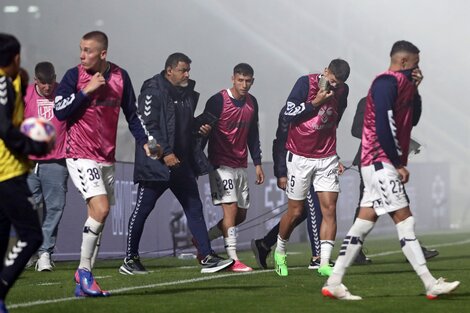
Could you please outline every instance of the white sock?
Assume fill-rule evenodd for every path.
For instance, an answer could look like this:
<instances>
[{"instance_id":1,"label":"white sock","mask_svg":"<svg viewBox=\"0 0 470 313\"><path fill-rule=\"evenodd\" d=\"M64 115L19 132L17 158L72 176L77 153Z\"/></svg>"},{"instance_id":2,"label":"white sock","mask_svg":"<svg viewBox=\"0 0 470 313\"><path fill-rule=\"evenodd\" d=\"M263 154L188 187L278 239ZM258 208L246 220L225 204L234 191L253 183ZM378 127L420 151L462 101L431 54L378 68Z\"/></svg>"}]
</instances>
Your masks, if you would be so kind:
<instances>
[{"instance_id":1,"label":"white sock","mask_svg":"<svg viewBox=\"0 0 470 313\"><path fill-rule=\"evenodd\" d=\"M343 242L331 276L329 278L327 282L328 285L339 285L342 281L343 277L346 273L346 269L350 266L357 256L362 247L364 239L367 235L373 228L375 224L375 222L370 221L357 218L354 223L348 232Z\"/></svg>"},{"instance_id":2,"label":"white sock","mask_svg":"<svg viewBox=\"0 0 470 313\"><path fill-rule=\"evenodd\" d=\"M436 280L430 272L431 271L428 271L424 273L419 275L419 276L422 281L424 285L426 290L428 290L435 284Z\"/></svg>"},{"instance_id":3,"label":"white sock","mask_svg":"<svg viewBox=\"0 0 470 313\"><path fill-rule=\"evenodd\" d=\"M91 259L91 269L93 269L98 255L101 243L101 238L103 233L101 232L100 232L94 251L94 252Z\"/></svg>"},{"instance_id":4,"label":"white sock","mask_svg":"<svg viewBox=\"0 0 470 313\"><path fill-rule=\"evenodd\" d=\"M330 260L332 251L334 246L334 241L332 240L320 240L320 248L321 246L320 253L320 266L327 265L328 265Z\"/></svg>"},{"instance_id":5,"label":"white sock","mask_svg":"<svg viewBox=\"0 0 470 313\"><path fill-rule=\"evenodd\" d=\"M238 260L238 257L236 251L236 245L237 241L236 236L236 227L229 227L227 231L228 235L228 237L224 238L225 247L228 257L234 260Z\"/></svg>"},{"instance_id":6,"label":"white sock","mask_svg":"<svg viewBox=\"0 0 470 313\"><path fill-rule=\"evenodd\" d=\"M208 230L209 240L211 241L224 235L223 234L223 233L221 229L220 230L217 224L216 224Z\"/></svg>"},{"instance_id":7,"label":"white sock","mask_svg":"<svg viewBox=\"0 0 470 313\"><path fill-rule=\"evenodd\" d=\"M99 235L102 231L104 224L97 221L90 217L89 216L85 223L83 233L81 249L81 254L79 268L87 269L91 271L92 267L91 262L98 239Z\"/></svg>"},{"instance_id":8,"label":"white sock","mask_svg":"<svg viewBox=\"0 0 470 313\"><path fill-rule=\"evenodd\" d=\"M277 253L282 255L286 255L286 247L288 240L289 239L282 239L278 233L277 240L277 245L275 251Z\"/></svg>"},{"instance_id":9,"label":"white sock","mask_svg":"<svg viewBox=\"0 0 470 313\"><path fill-rule=\"evenodd\" d=\"M414 230L415 224L414 216L410 216L396 225L398 235L400 242L401 247L404 254L409 262L412 266L415 271L421 279L426 289L427 289L435 282L435 278L431 274L427 268L426 261L419 242L416 238Z\"/></svg>"}]
</instances>

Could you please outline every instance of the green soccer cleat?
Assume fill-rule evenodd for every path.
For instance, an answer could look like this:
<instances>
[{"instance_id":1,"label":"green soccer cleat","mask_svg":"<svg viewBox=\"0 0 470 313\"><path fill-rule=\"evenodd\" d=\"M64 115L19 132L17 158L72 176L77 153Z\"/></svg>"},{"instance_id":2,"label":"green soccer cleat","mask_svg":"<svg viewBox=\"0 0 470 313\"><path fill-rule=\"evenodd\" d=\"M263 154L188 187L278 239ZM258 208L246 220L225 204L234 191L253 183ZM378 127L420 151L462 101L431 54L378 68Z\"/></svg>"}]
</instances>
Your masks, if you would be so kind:
<instances>
[{"instance_id":1,"label":"green soccer cleat","mask_svg":"<svg viewBox=\"0 0 470 313\"><path fill-rule=\"evenodd\" d=\"M286 259L286 255L284 255L280 254L276 252L274 253L275 265L275 269L276 273L280 276L288 276L288 271Z\"/></svg>"},{"instance_id":2,"label":"green soccer cleat","mask_svg":"<svg viewBox=\"0 0 470 313\"><path fill-rule=\"evenodd\" d=\"M321 276L325 276L327 277L331 276L333 269L329 264L321 266L318 268L318 272Z\"/></svg>"}]
</instances>

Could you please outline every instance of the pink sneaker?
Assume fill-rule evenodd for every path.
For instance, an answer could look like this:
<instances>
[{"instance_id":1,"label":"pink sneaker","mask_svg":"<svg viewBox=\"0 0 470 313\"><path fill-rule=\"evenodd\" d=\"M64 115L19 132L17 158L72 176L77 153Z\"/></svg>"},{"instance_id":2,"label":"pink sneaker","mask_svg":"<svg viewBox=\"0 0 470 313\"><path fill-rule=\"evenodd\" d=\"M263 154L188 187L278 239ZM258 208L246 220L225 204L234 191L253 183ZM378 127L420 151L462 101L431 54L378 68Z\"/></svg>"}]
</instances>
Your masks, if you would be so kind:
<instances>
[{"instance_id":1,"label":"pink sneaker","mask_svg":"<svg viewBox=\"0 0 470 313\"><path fill-rule=\"evenodd\" d=\"M235 260L235 261L231 267L230 266L229 271L238 272L247 272L252 271L254 270L250 267L244 264L240 261L239 260Z\"/></svg>"}]
</instances>

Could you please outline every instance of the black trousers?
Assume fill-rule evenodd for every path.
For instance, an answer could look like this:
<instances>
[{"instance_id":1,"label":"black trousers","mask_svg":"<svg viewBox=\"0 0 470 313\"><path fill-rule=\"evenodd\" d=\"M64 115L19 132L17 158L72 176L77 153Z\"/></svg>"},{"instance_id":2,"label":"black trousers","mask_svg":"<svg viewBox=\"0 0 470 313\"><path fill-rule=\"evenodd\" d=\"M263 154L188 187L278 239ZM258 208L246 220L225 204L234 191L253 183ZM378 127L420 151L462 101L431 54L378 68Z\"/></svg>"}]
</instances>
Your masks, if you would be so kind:
<instances>
[{"instance_id":1,"label":"black trousers","mask_svg":"<svg viewBox=\"0 0 470 313\"><path fill-rule=\"evenodd\" d=\"M37 251L43 240L42 232L37 212L33 208L32 196L30 191L26 182L26 175L22 175L2 182L0 182L0 286L0 300L5 299L7 293L21 273L32 255ZM18 241L9 253L6 256L10 234L11 226L13 226L17 234Z\"/></svg>"},{"instance_id":2,"label":"black trousers","mask_svg":"<svg viewBox=\"0 0 470 313\"><path fill-rule=\"evenodd\" d=\"M180 203L187 218L187 224L192 234L198 245L198 249L200 254L205 257L213 252L210 244L203 212L203 208L199 193L197 182L192 170L188 165L183 163L179 168L172 169L169 181L165 182L152 181L148 182L139 182L138 197L134 210L129 219L128 229L127 252L127 257L138 256L139 243L143 232L146 220L154 208L157 201L166 190L170 189Z\"/></svg>"}]
</instances>

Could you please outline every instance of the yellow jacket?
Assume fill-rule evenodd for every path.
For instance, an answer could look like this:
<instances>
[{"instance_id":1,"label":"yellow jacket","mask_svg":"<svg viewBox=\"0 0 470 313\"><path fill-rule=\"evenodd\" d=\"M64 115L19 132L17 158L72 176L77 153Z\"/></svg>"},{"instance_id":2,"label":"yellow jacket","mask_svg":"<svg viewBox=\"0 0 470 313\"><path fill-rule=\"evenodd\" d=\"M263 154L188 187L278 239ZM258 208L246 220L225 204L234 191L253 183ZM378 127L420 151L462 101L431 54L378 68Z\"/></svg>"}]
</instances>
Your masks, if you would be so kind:
<instances>
[{"instance_id":1,"label":"yellow jacket","mask_svg":"<svg viewBox=\"0 0 470 313\"><path fill-rule=\"evenodd\" d=\"M2 112L6 113L11 111L11 115L6 117L14 127L19 127L23 120L24 108L23 97L21 91L21 80L19 74L17 77L12 83L9 78L0 68L0 101L0 106L4 106ZM27 156L23 156L12 152L5 144L1 137L0 139L0 182L2 182L26 173L29 171L31 163L28 161ZM7 93L12 93L12 89L14 93L13 97Z\"/></svg>"}]
</instances>

